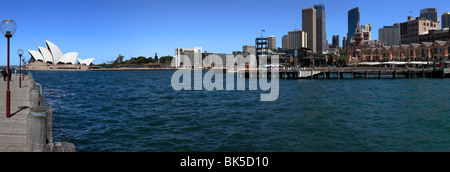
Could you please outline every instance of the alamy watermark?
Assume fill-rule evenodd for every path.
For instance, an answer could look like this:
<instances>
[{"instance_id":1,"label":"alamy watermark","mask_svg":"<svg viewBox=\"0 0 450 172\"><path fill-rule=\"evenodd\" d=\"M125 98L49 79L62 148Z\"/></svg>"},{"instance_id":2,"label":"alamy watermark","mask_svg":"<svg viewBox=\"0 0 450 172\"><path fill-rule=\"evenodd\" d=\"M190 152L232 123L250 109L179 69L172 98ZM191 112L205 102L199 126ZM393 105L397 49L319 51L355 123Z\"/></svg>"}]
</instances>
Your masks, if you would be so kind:
<instances>
[{"instance_id":1,"label":"alamy watermark","mask_svg":"<svg viewBox=\"0 0 450 172\"><path fill-rule=\"evenodd\" d=\"M260 101L276 101L279 96L279 56L270 56L271 65L267 65L268 56L259 56L259 69L257 66L257 60L255 55L249 55L245 57L242 55L226 55L226 74L214 70L210 70L203 75L202 70L195 69L196 67L203 66L223 66L223 58L217 55L212 54L201 60L201 54L195 53L193 61L186 55L178 55L171 65L176 66L181 68L172 75L171 82L172 88L177 91L184 90L201 90L205 89L211 91L215 90L219 91L224 90L230 90L241 91L246 90L246 80L249 84L248 90L258 90L258 80L260 90L268 92L270 89L270 93L261 93ZM266 76L270 68L270 82ZM251 78L247 80L245 79L246 71ZM237 72L237 83L235 88L235 72ZM193 71L194 82L193 89L192 86L192 73ZM227 82L224 89L224 79ZM254 77L258 75L259 73L259 77Z\"/></svg>"}]
</instances>

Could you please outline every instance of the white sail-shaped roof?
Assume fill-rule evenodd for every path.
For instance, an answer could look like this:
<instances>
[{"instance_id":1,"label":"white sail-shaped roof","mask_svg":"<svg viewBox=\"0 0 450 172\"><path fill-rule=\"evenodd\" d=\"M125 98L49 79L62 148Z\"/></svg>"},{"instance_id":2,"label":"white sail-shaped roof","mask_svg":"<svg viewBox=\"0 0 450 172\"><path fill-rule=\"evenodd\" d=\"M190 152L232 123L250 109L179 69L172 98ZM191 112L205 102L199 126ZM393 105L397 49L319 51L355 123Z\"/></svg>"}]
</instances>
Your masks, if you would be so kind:
<instances>
[{"instance_id":1,"label":"white sail-shaped roof","mask_svg":"<svg viewBox=\"0 0 450 172\"><path fill-rule=\"evenodd\" d=\"M38 47L40 51L28 50L28 51L32 57L36 61L41 61L45 63L58 64L62 63L63 64L70 64L75 65L77 61L77 59L80 64L88 66L91 65L94 60L94 58L87 59L83 60L84 59L78 59L78 54L77 52L73 52L65 54L62 53L60 49L56 45L51 42L46 40L47 48L42 47Z\"/></svg>"},{"instance_id":2,"label":"white sail-shaped roof","mask_svg":"<svg viewBox=\"0 0 450 172\"><path fill-rule=\"evenodd\" d=\"M44 59L45 64L46 63L50 62L50 63L54 64L53 58L49 50L43 47L38 47L40 52L42 55Z\"/></svg>"},{"instance_id":3,"label":"white sail-shaped roof","mask_svg":"<svg viewBox=\"0 0 450 172\"><path fill-rule=\"evenodd\" d=\"M78 58L78 53L74 52L72 52L70 53L64 54L60 59L58 62L58 63L71 64L76 64L77 56Z\"/></svg>"},{"instance_id":4,"label":"white sail-shaped roof","mask_svg":"<svg viewBox=\"0 0 450 172\"><path fill-rule=\"evenodd\" d=\"M79 63L82 65L90 66L94 60L94 58L90 58L88 59L82 60L84 59L78 59Z\"/></svg>"},{"instance_id":5,"label":"white sail-shaped roof","mask_svg":"<svg viewBox=\"0 0 450 172\"><path fill-rule=\"evenodd\" d=\"M32 50L28 50L28 51L32 58L34 58L35 61L39 61L40 59L40 61L44 61L44 59L41 53L37 51Z\"/></svg>"},{"instance_id":6,"label":"white sail-shaped roof","mask_svg":"<svg viewBox=\"0 0 450 172\"><path fill-rule=\"evenodd\" d=\"M47 40L46 41L47 47L52 55L53 56L53 60L54 64L58 62L61 58L63 55L62 51L53 43Z\"/></svg>"}]
</instances>

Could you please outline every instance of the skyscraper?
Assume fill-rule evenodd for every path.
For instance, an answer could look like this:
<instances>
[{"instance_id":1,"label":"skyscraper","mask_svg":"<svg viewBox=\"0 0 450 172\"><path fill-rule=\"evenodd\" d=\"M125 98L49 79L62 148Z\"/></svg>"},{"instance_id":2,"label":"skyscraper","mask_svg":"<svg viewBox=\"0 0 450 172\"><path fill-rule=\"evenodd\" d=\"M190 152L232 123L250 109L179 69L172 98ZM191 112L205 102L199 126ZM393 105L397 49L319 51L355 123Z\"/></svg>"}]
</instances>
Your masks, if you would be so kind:
<instances>
[{"instance_id":1,"label":"skyscraper","mask_svg":"<svg viewBox=\"0 0 450 172\"><path fill-rule=\"evenodd\" d=\"M284 35L282 38L282 48L284 49L288 49L289 45L288 47L288 35Z\"/></svg>"},{"instance_id":2,"label":"skyscraper","mask_svg":"<svg viewBox=\"0 0 450 172\"><path fill-rule=\"evenodd\" d=\"M307 34L307 48L311 50L314 53L318 52L317 51L317 47L316 40L317 42L316 31L316 26L317 28L316 21L316 10L313 8L306 8L302 9L302 22L303 32L304 30Z\"/></svg>"},{"instance_id":3,"label":"skyscraper","mask_svg":"<svg viewBox=\"0 0 450 172\"><path fill-rule=\"evenodd\" d=\"M357 28L360 21L360 12L359 7L355 7L357 8L354 8L349 11L348 12L348 23L347 44L348 46L350 43L350 42L354 41L354 36Z\"/></svg>"},{"instance_id":4,"label":"skyscraper","mask_svg":"<svg viewBox=\"0 0 450 172\"><path fill-rule=\"evenodd\" d=\"M269 36L268 39L268 48L271 50L276 50L277 46L276 48L276 37L272 35L273 36Z\"/></svg>"},{"instance_id":5,"label":"skyscraper","mask_svg":"<svg viewBox=\"0 0 450 172\"><path fill-rule=\"evenodd\" d=\"M442 28L446 28L450 27L450 12L445 12L444 14L443 12L442 19Z\"/></svg>"},{"instance_id":6,"label":"skyscraper","mask_svg":"<svg viewBox=\"0 0 450 172\"><path fill-rule=\"evenodd\" d=\"M343 37L342 43L342 47L346 52L347 50L347 45L348 41L347 37Z\"/></svg>"},{"instance_id":7,"label":"skyscraper","mask_svg":"<svg viewBox=\"0 0 450 172\"><path fill-rule=\"evenodd\" d=\"M439 18L437 12L437 8L425 8L420 11L420 17L430 20L434 22L439 22Z\"/></svg>"},{"instance_id":8,"label":"skyscraper","mask_svg":"<svg viewBox=\"0 0 450 172\"><path fill-rule=\"evenodd\" d=\"M332 40L332 47L329 48L338 48L339 46L339 35L333 35Z\"/></svg>"},{"instance_id":9,"label":"skyscraper","mask_svg":"<svg viewBox=\"0 0 450 172\"><path fill-rule=\"evenodd\" d=\"M320 53L324 51L326 51L327 44L326 25L326 19L325 6L322 4L317 4L313 6L316 11L316 48L318 53Z\"/></svg>"}]
</instances>

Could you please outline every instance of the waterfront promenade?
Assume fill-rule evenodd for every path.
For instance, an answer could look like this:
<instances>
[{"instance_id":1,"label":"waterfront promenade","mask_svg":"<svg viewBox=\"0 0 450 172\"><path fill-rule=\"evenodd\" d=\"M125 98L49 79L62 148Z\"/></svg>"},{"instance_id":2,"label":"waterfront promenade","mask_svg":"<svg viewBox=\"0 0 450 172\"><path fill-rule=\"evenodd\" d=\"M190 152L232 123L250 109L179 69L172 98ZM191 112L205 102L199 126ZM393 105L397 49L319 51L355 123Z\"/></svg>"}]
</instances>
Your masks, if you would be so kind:
<instances>
[{"instance_id":1,"label":"waterfront promenade","mask_svg":"<svg viewBox=\"0 0 450 172\"><path fill-rule=\"evenodd\" d=\"M7 119L6 116L6 92L7 82L1 78L0 83L0 152L25 152L29 151L26 143L27 139L27 117L29 113L30 109L28 108L30 105L29 97L28 76L26 76L24 81L22 81L22 88L19 88L19 75L13 74L10 84L11 96L11 118ZM19 109L22 107L28 107L24 109Z\"/></svg>"}]
</instances>

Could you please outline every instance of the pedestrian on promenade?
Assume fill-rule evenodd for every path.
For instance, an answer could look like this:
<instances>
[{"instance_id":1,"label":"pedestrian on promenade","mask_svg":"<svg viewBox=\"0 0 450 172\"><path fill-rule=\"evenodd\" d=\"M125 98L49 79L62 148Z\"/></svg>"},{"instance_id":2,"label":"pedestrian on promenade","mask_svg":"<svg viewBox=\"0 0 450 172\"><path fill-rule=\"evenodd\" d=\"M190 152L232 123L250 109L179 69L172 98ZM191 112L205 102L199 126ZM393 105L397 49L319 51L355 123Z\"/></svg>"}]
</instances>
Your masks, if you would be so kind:
<instances>
[{"instance_id":1,"label":"pedestrian on promenade","mask_svg":"<svg viewBox=\"0 0 450 172\"><path fill-rule=\"evenodd\" d=\"M6 69L3 69L1 72L1 73L3 77L4 81L6 81L7 74Z\"/></svg>"}]
</instances>

